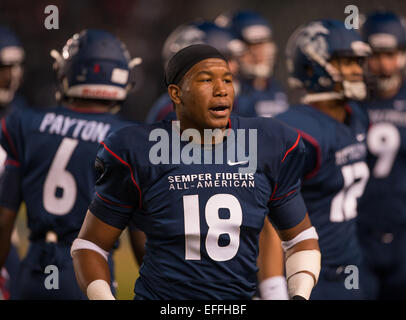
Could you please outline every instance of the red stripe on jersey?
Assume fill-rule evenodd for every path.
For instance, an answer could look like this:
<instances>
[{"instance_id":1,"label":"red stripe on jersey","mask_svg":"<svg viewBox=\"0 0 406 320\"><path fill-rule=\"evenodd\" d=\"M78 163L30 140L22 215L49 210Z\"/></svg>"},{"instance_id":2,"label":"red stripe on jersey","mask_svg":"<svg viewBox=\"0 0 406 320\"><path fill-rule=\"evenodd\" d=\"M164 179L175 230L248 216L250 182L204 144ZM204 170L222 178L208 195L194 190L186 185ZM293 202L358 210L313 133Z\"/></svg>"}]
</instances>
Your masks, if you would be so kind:
<instances>
[{"instance_id":1,"label":"red stripe on jersey","mask_svg":"<svg viewBox=\"0 0 406 320\"><path fill-rule=\"evenodd\" d=\"M315 138L314 138L310 135L304 132L300 131L300 132L304 139L312 145L313 145L316 150L317 157L316 161L316 165L313 170L308 173L303 177L306 179L310 179L314 177L318 172L320 170L321 164L321 149L319 144Z\"/></svg>"},{"instance_id":2,"label":"red stripe on jersey","mask_svg":"<svg viewBox=\"0 0 406 320\"><path fill-rule=\"evenodd\" d=\"M96 191L96 194L100 199L109 204L110 204L121 207L126 208L133 208L133 206L121 205L123 204L116 203L112 201L108 200L104 198L99 194Z\"/></svg>"},{"instance_id":3,"label":"red stripe on jersey","mask_svg":"<svg viewBox=\"0 0 406 320\"><path fill-rule=\"evenodd\" d=\"M298 136L296 141L292 147L288 150L286 152L282 160L283 163L288 154L296 148L299 142L301 136L299 132L298 131Z\"/></svg>"},{"instance_id":4,"label":"red stripe on jersey","mask_svg":"<svg viewBox=\"0 0 406 320\"><path fill-rule=\"evenodd\" d=\"M288 196L296 192L298 190L294 189L296 190L291 191L288 193L280 197L274 198L273 198L269 201L279 200Z\"/></svg>"},{"instance_id":5,"label":"red stripe on jersey","mask_svg":"<svg viewBox=\"0 0 406 320\"><path fill-rule=\"evenodd\" d=\"M269 200L270 201L272 201L275 194L277 188L277 184L275 184L275 187L271 196Z\"/></svg>"},{"instance_id":6,"label":"red stripe on jersey","mask_svg":"<svg viewBox=\"0 0 406 320\"><path fill-rule=\"evenodd\" d=\"M139 206L141 209L141 190L137 183L136 183L131 165L125 161L108 148L104 142L101 142L101 143L106 150L123 164L129 168L131 173L131 178L134 184L137 188L139 192L139 202L140 200Z\"/></svg>"},{"instance_id":7,"label":"red stripe on jersey","mask_svg":"<svg viewBox=\"0 0 406 320\"><path fill-rule=\"evenodd\" d=\"M16 149L14 145L12 140L11 139L6 126L5 119L4 117L1 121L2 130L10 146L11 150L12 151L14 156L18 159L18 154Z\"/></svg>"},{"instance_id":8,"label":"red stripe on jersey","mask_svg":"<svg viewBox=\"0 0 406 320\"><path fill-rule=\"evenodd\" d=\"M21 165L19 162L11 159L7 159L4 164L5 166L8 165L12 165L18 167L22 166Z\"/></svg>"}]
</instances>

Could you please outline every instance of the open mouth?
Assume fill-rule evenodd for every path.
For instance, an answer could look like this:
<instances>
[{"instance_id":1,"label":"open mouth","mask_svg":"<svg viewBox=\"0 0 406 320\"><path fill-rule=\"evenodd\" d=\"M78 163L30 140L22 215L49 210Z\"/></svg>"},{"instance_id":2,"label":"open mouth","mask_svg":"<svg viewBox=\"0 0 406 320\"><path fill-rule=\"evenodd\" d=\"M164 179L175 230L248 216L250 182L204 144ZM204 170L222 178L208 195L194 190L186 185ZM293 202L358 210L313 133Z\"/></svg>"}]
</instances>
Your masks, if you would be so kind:
<instances>
[{"instance_id":1,"label":"open mouth","mask_svg":"<svg viewBox=\"0 0 406 320\"><path fill-rule=\"evenodd\" d=\"M229 114L230 106L226 105L217 105L208 109L213 116L218 117L223 117Z\"/></svg>"},{"instance_id":2,"label":"open mouth","mask_svg":"<svg viewBox=\"0 0 406 320\"><path fill-rule=\"evenodd\" d=\"M226 110L230 108L231 107L227 106L223 105L225 106L218 106L210 108L210 110L218 112L216 111L222 111Z\"/></svg>"}]
</instances>

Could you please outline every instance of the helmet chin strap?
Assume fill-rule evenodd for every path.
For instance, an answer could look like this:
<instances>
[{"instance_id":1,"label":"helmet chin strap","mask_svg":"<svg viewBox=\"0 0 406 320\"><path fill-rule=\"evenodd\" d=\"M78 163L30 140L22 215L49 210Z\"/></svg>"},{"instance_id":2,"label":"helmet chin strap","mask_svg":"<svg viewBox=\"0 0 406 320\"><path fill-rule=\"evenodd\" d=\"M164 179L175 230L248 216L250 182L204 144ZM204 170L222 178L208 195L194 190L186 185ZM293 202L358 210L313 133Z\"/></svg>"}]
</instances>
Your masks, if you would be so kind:
<instances>
[{"instance_id":1,"label":"helmet chin strap","mask_svg":"<svg viewBox=\"0 0 406 320\"><path fill-rule=\"evenodd\" d=\"M344 80L343 82L342 80L343 90L343 96L349 99L359 101L364 100L367 96L367 89L365 83L362 81L352 81Z\"/></svg>"},{"instance_id":2,"label":"helmet chin strap","mask_svg":"<svg viewBox=\"0 0 406 320\"><path fill-rule=\"evenodd\" d=\"M305 104L309 104L315 102L333 100L341 100L348 99L360 101L365 99L367 95L367 91L365 83L362 81L349 81L345 80L342 81L343 89L341 92L334 92L336 91L317 93L313 93L305 95L302 99L301 102Z\"/></svg>"},{"instance_id":3,"label":"helmet chin strap","mask_svg":"<svg viewBox=\"0 0 406 320\"><path fill-rule=\"evenodd\" d=\"M300 101L304 104L310 104L314 102L324 101L333 100L342 100L345 98L343 93L336 92L332 91L333 92L328 92L316 93L306 94Z\"/></svg>"}]
</instances>

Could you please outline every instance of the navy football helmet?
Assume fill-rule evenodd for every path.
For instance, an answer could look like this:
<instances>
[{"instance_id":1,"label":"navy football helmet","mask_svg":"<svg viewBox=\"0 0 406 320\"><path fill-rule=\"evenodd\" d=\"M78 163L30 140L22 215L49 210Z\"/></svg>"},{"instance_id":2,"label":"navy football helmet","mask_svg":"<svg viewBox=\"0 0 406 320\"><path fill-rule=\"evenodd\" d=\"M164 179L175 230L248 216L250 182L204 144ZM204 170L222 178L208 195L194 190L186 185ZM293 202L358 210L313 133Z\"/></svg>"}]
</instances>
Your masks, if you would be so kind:
<instances>
[{"instance_id":1,"label":"navy football helmet","mask_svg":"<svg viewBox=\"0 0 406 320\"><path fill-rule=\"evenodd\" d=\"M243 41L247 46L246 54L240 58L240 62L242 75L248 78L252 78L259 77L268 78L272 76L273 72L277 48L272 38L272 28L269 22L262 16L255 11L241 11L231 12L219 15L215 20L216 24L230 28L235 37Z\"/></svg>"},{"instance_id":2,"label":"navy football helmet","mask_svg":"<svg viewBox=\"0 0 406 320\"><path fill-rule=\"evenodd\" d=\"M22 65L24 60L24 50L20 42L14 33L9 29L5 27L0 27L0 67L10 67L10 79L8 87L0 88L0 106L4 106L11 102L14 97L15 93L18 89L20 85L22 77L23 71Z\"/></svg>"},{"instance_id":3,"label":"navy football helmet","mask_svg":"<svg viewBox=\"0 0 406 320\"><path fill-rule=\"evenodd\" d=\"M129 90L134 86L133 76L131 72L134 67L142 62L140 58L130 59L130 55L124 43L113 35L105 31L99 30L85 30L72 36L66 43L62 50L62 54L55 50L51 50L51 56L55 59L54 68L57 72L59 83L59 88L57 94L57 100L63 99L76 98L104 100L108 100L118 102L125 100Z\"/></svg>"},{"instance_id":4,"label":"navy football helmet","mask_svg":"<svg viewBox=\"0 0 406 320\"><path fill-rule=\"evenodd\" d=\"M402 72L404 71L406 64L406 27L404 19L391 12L374 12L368 16L362 27L362 39L369 44L375 53L384 52L393 52L397 51L397 70L388 76L388 74L374 75L370 72L368 78L373 87L374 84L378 90L391 90L399 86L402 79Z\"/></svg>"},{"instance_id":5,"label":"navy football helmet","mask_svg":"<svg viewBox=\"0 0 406 320\"><path fill-rule=\"evenodd\" d=\"M243 43L234 37L228 29L220 27L209 21L195 21L190 23L181 25L174 30L168 37L163 46L162 55L165 65L169 62L170 58L180 50L188 46L196 44L207 44L219 50L226 58L230 58L241 53L244 49Z\"/></svg>"},{"instance_id":6,"label":"navy football helmet","mask_svg":"<svg viewBox=\"0 0 406 320\"><path fill-rule=\"evenodd\" d=\"M309 93L305 96L304 101L306 103L329 99L341 99L345 98L357 100L361 100L365 99L367 93L366 86L364 81L346 81L343 77L340 71L335 68L329 61L336 57L350 57L365 58L371 54L371 50L367 43L362 41L360 35L354 30L346 28L343 22L332 20L321 20L319 21L314 21L306 25L299 27L291 36L288 41L286 49L287 63L287 67L289 74L289 85L294 88L303 88ZM337 82L342 83L342 92L337 92L333 90Z\"/></svg>"}]
</instances>

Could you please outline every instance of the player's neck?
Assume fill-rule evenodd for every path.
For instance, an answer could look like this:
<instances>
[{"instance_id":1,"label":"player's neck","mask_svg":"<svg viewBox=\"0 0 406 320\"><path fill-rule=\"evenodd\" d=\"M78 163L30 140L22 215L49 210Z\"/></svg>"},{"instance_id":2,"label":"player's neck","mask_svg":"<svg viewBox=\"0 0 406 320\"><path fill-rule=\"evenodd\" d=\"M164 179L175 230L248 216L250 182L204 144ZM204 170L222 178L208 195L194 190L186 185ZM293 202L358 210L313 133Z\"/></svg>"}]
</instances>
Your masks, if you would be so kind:
<instances>
[{"instance_id":1,"label":"player's neck","mask_svg":"<svg viewBox=\"0 0 406 320\"><path fill-rule=\"evenodd\" d=\"M328 115L333 118L339 122L343 123L345 121L347 113L345 107L347 105L347 101L343 100L325 100L327 101L322 101L314 102L312 105L320 111Z\"/></svg>"},{"instance_id":2,"label":"player's neck","mask_svg":"<svg viewBox=\"0 0 406 320\"><path fill-rule=\"evenodd\" d=\"M202 145L204 145L217 144L222 142L224 137L224 133L227 128L228 127L221 128L217 128L215 129L220 129L222 131L218 131L214 129L212 129L212 135L206 133L203 131L209 128L201 128L195 125L191 124L185 123L185 121L181 121L180 124L180 133L181 133L185 130L190 129L194 129L198 132L199 138L198 140L195 140L195 136L194 138L192 134L190 137L190 141L200 141Z\"/></svg>"},{"instance_id":3,"label":"player's neck","mask_svg":"<svg viewBox=\"0 0 406 320\"><path fill-rule=\"evenodd\" d=\"M71 102L67 104L68 108L80 111L80 110L93 112L98 113L109 112L111 108L110 106L91 101L79 101L81 100L77 101Z\"/></svg>"}]
</instances>

